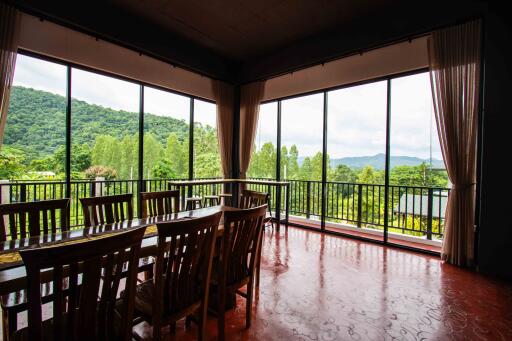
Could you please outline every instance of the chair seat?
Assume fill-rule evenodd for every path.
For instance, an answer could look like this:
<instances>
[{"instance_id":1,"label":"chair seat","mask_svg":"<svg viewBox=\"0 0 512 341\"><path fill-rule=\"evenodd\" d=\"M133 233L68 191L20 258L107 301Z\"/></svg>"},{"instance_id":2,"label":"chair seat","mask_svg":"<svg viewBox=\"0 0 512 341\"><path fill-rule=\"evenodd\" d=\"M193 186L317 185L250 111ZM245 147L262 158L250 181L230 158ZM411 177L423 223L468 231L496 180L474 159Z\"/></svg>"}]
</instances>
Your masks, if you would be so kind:
<instances>
[{"instance_id":1,"label":"chair seat","mask_svg":"<svg viewBox=\"0 0 512 341\"><path fill-rule=\"evenodd\" d=\"M230 198L232 197L232 194L228 193L222 193L217 196L221 197Z\"/></svg>"},{"instance_id":2,"label":"chair seat","mask_svg":"<svg viewBox=\"0 0 512 341\"><path fill-rule=\"evenodd\" d=\"M200 197L190 197L186 198L186 201L200 201L203 199Z\"/></svg>"},{"instance_id":3,"label":"chair seat","mask_svg":"<svg viewBox=\"0 0 512 341\"><path fill-rule=\"evenodd\" d=\"M152 280L147 280L138 285L137 285L136 289L134 305L136 310L146 315L151 316L153 308L154 284ZM125 293L123 291L122 295Z\"/></svg>"},{"instance_id":4,"label":"chair seat","mask_svg":"<svg viewBox=\"0 0 512 341\"><path fill-rule=\"evenodd\" d=\"M153 280L148 280L141 283L136 286L135 298L134 302L135 310L147 316L152 316L153 308L153 301L155 293L155 289L154 285ZM173 309L165 309L165 303L164 306L164 310L162 313L162 319L165 319L170 316L176 314L180 315L181 311L176 311ZM125 296L124 295L124 291L121 292L121 297ZM164 276L164 283L165 281L165 274ZM164 297L168 295L164 295Z\"/></svg>"},{"instance_id":5,"label":"chair seat","mask_svg":"<svg viewBox=\"0 0 512 341\"><path fill-rule=\"evenodd\" d=\"M53 332L54 328L53 319L47 319L42 322L42 334L44 340L49 340L53 339ZM14 332L11 339L15 341L29 341L30 339L28 333L28 327L25 327ZM67 318L65 314L64 319Z\"/></svg>"}]
</instances>

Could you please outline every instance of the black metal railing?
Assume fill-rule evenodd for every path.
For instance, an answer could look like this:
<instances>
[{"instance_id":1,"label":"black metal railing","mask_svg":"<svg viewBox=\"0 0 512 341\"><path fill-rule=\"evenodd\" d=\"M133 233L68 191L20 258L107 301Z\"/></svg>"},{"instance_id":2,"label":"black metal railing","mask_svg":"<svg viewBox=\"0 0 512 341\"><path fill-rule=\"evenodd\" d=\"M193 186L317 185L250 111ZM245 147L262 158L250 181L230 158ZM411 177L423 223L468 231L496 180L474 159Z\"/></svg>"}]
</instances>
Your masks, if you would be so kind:
<instances>
[{"instance_id":1,"label":"black metal railing","mask_svg":"<svg viewBox=\"0 0 512 341\"><path fill-rule=\"evenodd\" d=\"M388 232L421 237L428 239L442 239L444 228L444 218L445 208L450 189L446 188L398 185L390 185L388 192ZM385 185L381 184L347 183L343 182L326 181L326 209L325 216L326 222L339 223L361 228L384 229L385 194ZM320 220L322 213L322 181L304 180L288 180L290 184L290 214L308 219ZM281 209L284 210L285 200L285 193L281 193ZM254 189L264 191L264 185L250 185ZM267 191L275 199L275 191Z\"/></svg>"},{"instance_id":2,"label":"black metal railing","mask_svg":"<svg viewBox=\"0 0 512 341\"><path fill-rule=\"evenodd\" d=\"M394 185L390 185L388 191L388 231L431 239L441 239L443 235L445 206L450 190L445 188ZM326 186L325 218L327 223L347 224L354 227L380 229L384 229L385 186L380 184L346 183L327 181ZM83 222L82 210L78 199L85 197L130 193L137 194L139 184L138 180L98 180L80 179L70 181L71 205L71 226L80 226ZM57 199L65 197L66 181L13 180L7 183L0 183L0 202L19 202ZM322 181L304 180L289 180L290 215L312 220L320 220L322 213ZM203 196L222 193L223 184L208 184L206 185L194 185L181 195ZM141 191L159 191L168 189L167 181L181 179L143 179ZM247 188L269 193L271 200L270 205L273 212L277 209L276 187L262 184L250 184ZM281 191L281 213L285 208L285 191ZM134 195L134 208L137 204L138 197Z\"/></svg>"}]
</instances>

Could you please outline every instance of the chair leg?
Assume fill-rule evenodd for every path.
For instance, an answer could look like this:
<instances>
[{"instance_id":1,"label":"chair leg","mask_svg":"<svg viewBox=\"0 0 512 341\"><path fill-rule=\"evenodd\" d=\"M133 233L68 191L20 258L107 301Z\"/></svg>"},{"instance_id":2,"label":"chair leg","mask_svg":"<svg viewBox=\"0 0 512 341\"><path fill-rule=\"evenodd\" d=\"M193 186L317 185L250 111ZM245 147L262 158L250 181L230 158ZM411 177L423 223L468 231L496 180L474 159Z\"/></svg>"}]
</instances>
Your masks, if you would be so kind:
<instances>
[{"instance_id":1,"label":"chair leg","mask_svg":"<svg viewBox=\"0 0 512 341\"><path fill-rule=\"evenodd\" d=\"M225 338L225 312L226 296L226 292L225 288L221 288L219 285L218 290L218 305L217 309L218 314L217 318L218 330L218 340L223 341Z\"/></svg>"},{"instance_id":2,"label":"chair leg","mask_svg":"<svg viewBox=\"0 0 512 341\"><path fill-rule=\"evenodd\" d=\"M202 341L206 340L206 332L207 316L208 306L207 302L203 301L200 308L198 326L198 341Z\"/></svg>"},{"instance_id":3,"label":"chair leg","mask_svg":"<svg viewBox=\"0 0 512 341\"><path fill-rule=\"evenodd\" d=\"M254 292L253 288L254 276L251 276L251 279L247 286L247 290L246 295L247 295L246 300L246 328L250 328L251 324L252 314L252 308L253 292Z\"/></svg>"},{"instance_id":4,"label":"chair leg","mask_svg":"<svg viewBox=\"0 0 512 341\"><path fill-rule=\"evenodd\" d=\"M260 275L261 259L261 251L260 249L260 253L257 257L257 262L255 270L256 272L256 281L255 286L256 290L259 290L260 279Z\"/></svg>"},{"instance_id":5,"label":"chair leg","mask_svg":"<svg viewBox=\"0 0 512 341\"><path fill-rule=\"evenodd\" d=\"M153 319L153 340L161 341L161 322L157 320Z\"/></svg>"},{"instance_id":6,"label":"chair leg","mask_svg":"<svg viewBox=\"0 0 512 341\"><path fill-rule=\"evenodd\" d=\"M3 338L3 340L7 341L10 337L9 328L9 320L8 315L6 310L2 310L2 328L3 334L2 332Z\"/></svg>"}]
</instances>

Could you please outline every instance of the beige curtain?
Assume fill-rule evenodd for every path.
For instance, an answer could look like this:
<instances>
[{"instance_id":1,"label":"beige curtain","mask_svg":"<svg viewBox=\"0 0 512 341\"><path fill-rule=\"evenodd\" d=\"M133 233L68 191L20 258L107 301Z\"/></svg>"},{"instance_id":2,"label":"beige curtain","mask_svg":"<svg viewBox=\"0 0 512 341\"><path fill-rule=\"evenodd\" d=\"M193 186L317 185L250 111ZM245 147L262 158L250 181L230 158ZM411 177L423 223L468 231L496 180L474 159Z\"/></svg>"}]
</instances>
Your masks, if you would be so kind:
<instances>
[{"instance_id":1,"label":"beige curtain","mask_svg":"<svg viewBox=\"0 0 512 341\"><path fill-rule=\"evenodd\" d=\"M477 131L479 100L481 44L481 25L479 20L433 32L428 43L431 82L435 114L441 148L449 179L453 185L448 201L445 219L445 229L442 253L442 258L448 262L460 266L472 266L474 259L474 228L476 165Z\"/></svg>"},{"instance_id":2,"label":"beige curtain","mask_svg":"<svg viewBox=\"0 0 512 341\"><path fill-rule=\"evenodd\" d=\"M240 178L244 179L248 170L252 154L252 150L256 133L259 113L259 107L263 97L265 82L255 82L242 86L241 90L240 109L240 147L239 151L240 169Z\"/></svg>"},{"instance_id":3,"label":"beige curtain","mask_svg":"<svg viewBox=\"0 0 512 341\"><path fill-rule=\"evenodd\" d=\"M232 171L232 155L233 133L233 111L234 107L233 98L233 87L230 85L221 81L213 80L212 83L214 95L216 103L217 121L217 130L220 156L222 169L224 178L232 178L231 169Z\"/></svg>"},{"instance_id":4,"label":"beige curtain","mask_svg":"<svg viewBox=\"0 0 512 341\"><path fill-rule=\"evenodd\" d=\"M3 3L0 3L0 149L3 141L3 136L6 122L9 103L10 92L13 79L16 59L18 40L20 17L19 11Z\"/></svg>"}]
</instances>

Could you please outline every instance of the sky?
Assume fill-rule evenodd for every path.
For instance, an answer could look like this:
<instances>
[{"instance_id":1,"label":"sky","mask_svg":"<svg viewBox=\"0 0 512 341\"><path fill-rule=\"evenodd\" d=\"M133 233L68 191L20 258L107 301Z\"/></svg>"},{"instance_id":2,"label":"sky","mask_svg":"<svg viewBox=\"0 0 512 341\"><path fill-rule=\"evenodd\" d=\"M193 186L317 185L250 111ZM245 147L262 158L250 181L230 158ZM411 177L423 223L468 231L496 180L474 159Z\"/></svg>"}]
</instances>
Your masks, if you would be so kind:
<instances>
[{"instance_id":1,"label":"sky","mask_svg":"<svg viewBox=\"0 0 512 341\"><path fill-rule=\"evenodd\" d=\"M385 152L386 102L386 82L382 81L328 92L328 154L333 158L356 156L368 156ZM413 156L428 160L431 153L433 158L442 159L435 124L428 73L393 79L391 83L391 156ZM289 147L293 144L297 145L300 156L312 156L322 150L323 94L316 94L282 101L282 145ZM72 97L88 102L119 110L139 112L139 86L136 84L72 68ZM66 67L64 66L22 55L18 55L14 80L14 84L46 91L65 96L66 90ZM147 87L145 87L145 112L164 116L168 116L189 121L190 99L186 97ZM277 120L277 103L266 103L261 106L257 134L255 143L259 149L264 142L276 142ZM215 106L208 102L195 100L195 122L216 126Z\"/></svg>"},{"instance_id":2,"label":"sky","mask_svg":"<svg viewBox=\"0 0 512 341\"><path fill-rule=\"evenodd\" d=\"M73 68L72 73L72 97L81 100L117 110L123 110L133 112L139 112L139 88L137 84ZM18 54L14 79L14 85L24 86L65 96L66 92L66 68L65 66ZM164 116L168 116L189 121L190 102L189 98L149 87L145 87L144 112ZM215 105L206 101L195 100L195 121L212 126L216 126L216 116Z\"/></svg>"}]
</instances>

